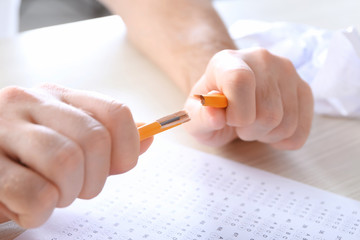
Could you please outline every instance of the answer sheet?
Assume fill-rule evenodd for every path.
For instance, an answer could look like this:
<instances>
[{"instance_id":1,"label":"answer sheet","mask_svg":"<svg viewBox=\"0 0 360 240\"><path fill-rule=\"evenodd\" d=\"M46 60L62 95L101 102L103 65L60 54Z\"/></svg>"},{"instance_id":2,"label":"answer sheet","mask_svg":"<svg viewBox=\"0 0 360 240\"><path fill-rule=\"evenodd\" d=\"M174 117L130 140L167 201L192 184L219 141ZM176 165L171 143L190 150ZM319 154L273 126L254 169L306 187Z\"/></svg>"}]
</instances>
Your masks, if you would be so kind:
<instances>
[{"instance_id":1,"label":"answer sheet","mask_svg":"<svg viewBox=\"0 0 360 240\"><path fill-rule=\"evenodd\" d=\"M245 240L280 239L321 240L360 239L360 202L356 201L253 168L222 158L177 145L156 141L148 151L140 157L138 164L135 168L127 173L109 178L102 193L93 200L76 200L70 207L63 209L56 209L49 221L40 228L26 231L16 240L80 240L97 239L102 240L121 239L128 240L151 239L170 239L174 240L187 239L238 239Z\"/></svg>"}]
</instances>

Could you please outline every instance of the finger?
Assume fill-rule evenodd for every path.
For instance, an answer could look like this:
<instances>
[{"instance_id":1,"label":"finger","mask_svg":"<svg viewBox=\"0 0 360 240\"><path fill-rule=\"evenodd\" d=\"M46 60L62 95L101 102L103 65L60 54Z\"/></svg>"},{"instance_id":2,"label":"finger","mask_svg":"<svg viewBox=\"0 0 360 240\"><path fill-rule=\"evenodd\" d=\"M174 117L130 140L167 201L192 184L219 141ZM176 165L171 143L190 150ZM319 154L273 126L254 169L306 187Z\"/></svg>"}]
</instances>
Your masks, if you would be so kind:
<instances>
[{"instance_id":1,"label":"finger","mask_svg":"<svg viewBox=\"0 0 360 240\"><path fill-rule=\"evenodd\" d=\"M109 145L105 138L109 138L107 131L100 123L82 111L71 106L63 103L54 97L56 91L40 91L37 89L32 89L28 90L19 88L7 88L1 96L10 104L14 102L24 104L18 104L14 107L12 115L16 114L15 119L21 119L32 122L39 125L44 125L51 129L72 140L80 146L84 154L85 162L85 172L90 174L85 174L84 179L84 184L80 194L83 197L89 198L94 196L99 193L104 183L109 171L109 158L110 152ZM59 204L60 206L67 205L71 191L65 191L69 194L60 196L62 200ZM8 117L7 113L4 117ZM31 139L30 135L27 139Z\"/></svg>"},{"instance_id":2,"label":"finger","mask_svg":"<svg viewBox=\"0 0 360 240\"><path fill-rule=\"evenodd\" d=\"M313 115L313 110L314 102L311 90L307 83L302 82L298 89L297 95L298 97L298 124L296 129L293 135L288 138L281 141L277 143L272 144L272 146L279 149L283 149L292 150L301 148L305 143L310 131L312 123Z\"/></svg>"},{"instance_id":3,"label":"finger","mask_svg":"<svg viewBox=\"0 0 360 240\"><path fill-rule=\"evenodd\" d=\"M144 140L140 142L140 155L147 151L147 150L151 145L154 139L154 137L149 137L151 138L144 139ZM145 124L146 123L136 123L136 127L139 127Z\"/></svg>"},{"instance_id":4,"label":"finger","mask_svg":"<svg viewBox=\"0 0 360 240\"><path fill-rule=\"evenodd\" d=\"M256 86L254 73L246 63L242 60L239 51L226 50L217 54L210 63L205 75L211 75L215 77L216 84L219 90L224 93L228 100L228 105L226 113L227 124L234 127L242 127L251 124L255 120L256 114L256 107L255 90Z\"/></svg>"},{"instance_id":5,"label":"finger","mask_svg":"<svg viewBox=\"0 0 360 240\"><path fill-rule=\"evenodd\" d=\"M226 116L225 109L217 109L209 107L203 107L196 98L189 97L185 105L185 109L186 109L191 119L191 121L184 126L188 131L191 134L199 141L203 143L208 145L217 146L222 145L234 139L235 135L231 127L226 125Z\"/></svg>"},{"instance_id":6,"label":"finger","mask_svg":"<svg viewBox=\"0 0 360 240\"><path fill-rule=\"evenodd\" d=\"M295 85L299 81L287 81L286 84L280 85L280 89L283 107L283 113L284 111L283 117L279 125L270 132L264 136L258 139L259 141L267 143L275 143L287 138L293 135L296 130L298 123L298 109L299 111L298 103L297 86Z\"/></svg>"},{"instance_id":7,"label":"finger","mask_svg":"<svg viewBox=\"0 0 360 240\"><path fill-rule=\"evenodd\" d=\"M25 228L30 228L39 226L47 220L55 207L58 200L58 191L53 185L37 174L26 168L18 164L1 154L0 159L0 211L10 218L17 222L21 226Z\"/></svg>"},{"instance_id":8,"label":"finger","mask_svg":"<svg viewBox=\"0 0 360 240\"><path fill-rule=\"evenodd\" d=\"M61 100L78 108L82 109L103 124L109 132L111 139L111 143L108 144L111 146L111 157L110 174L117 174L125 172L133 168L137 164L137 160L140 153L140 145L139 136L136 125L133 119L131 112L127 106L105 96L99 94L81 91L66 89L56 86L50 86L51 89L55 89L57 91L58 95Z\"/></svg>"},{"instance_id":9,"label":"finger","mask_svg":"<svg viewBox=\"0 0 360 240\"><path fill-rule=\"evenodd\" d=\"M225 94L228 100L228 104L227 109L217 109L209 107L203 107L197 100L190 97L187 101L185 107L189 114L192 120L185 126L191 134L201 142L210 145L217 146L222 145L232 140L236 137L233 126L245 126L253 122L255 118L255 84L253 72L241 59L236 51L225 50L215 55L210 62L203 77L196 83L192 90L192 94L206 94L213 90L217 90Z\"/></svg>"},{"instance_id":10,"label":"finger","mask_svg":"<svg viewBox=\"0 0 360 240\"><path fill-rule=\"evenodd\" d=\"M56 207L64 207L69 205L76 199L83 187L84 175L84 157L82 149L76 143L51 129L40 125L28 123L19 123L15 125L7 124L6 128L1 127L0 136L2 149L10 156L14 159L18 159L23 164L33 171L37 173L55 185L59 191L59 200Z\"/></svg>"},{"instance_id":11,"label":"finger","mask_svg":"<svg viewBox=\"0 0 360 240\"><path fill-rule=\"evenodd\" d=\"M226 110L219 108L206 107L202 106L200 101L194 95L203 93L206 94L213 91L219 87L215 83L215 77L212 69L212 63L210 63L207 70L207 73L203 75L199 81L195 84L190 95L187 100L185 104L185 108L189 115L191 120L185 127L189 130L188 131L201 141L205 141L213 136L214 131L220 130L226 126Z\"/></svg>"},{"instance_id":12,"label":"finger","mask_svg":"<svg viewBox=\"0 0 360 240\"><path fill-rule=\"evenodd\" d=\"M110 163L111 143L110 135L107 129L98 121L88 114L78 108L72 106L59 101L46 101L42 104L33 104L29 103L29 110L32 121L36 124L45 126L56 131L62 135L67 137L80 146L83 152L84 160L84 178L82 188L79 197L88 199L96 196L101 190L105 183L106 179L109 174ZM70 159L76 161L73 157Z\"/></svg>"},{"instance_id":13,"label":"finger","mask_svg":"<svg viewBox=\"0 0 360 240\"><path fill-rule=\"evenodd\" d=\"M279 125L282 120L283 116L283 103L282 103L280 90L278 89L277 84L271 84L268 78L267 81L260 81L264 78L258 77L258 82L256 92L256 119L253 124L244 127L240 127L236 128L236 132L241 139L248 141L258 140L267 134Z\"/></svg>"}]
</instances>

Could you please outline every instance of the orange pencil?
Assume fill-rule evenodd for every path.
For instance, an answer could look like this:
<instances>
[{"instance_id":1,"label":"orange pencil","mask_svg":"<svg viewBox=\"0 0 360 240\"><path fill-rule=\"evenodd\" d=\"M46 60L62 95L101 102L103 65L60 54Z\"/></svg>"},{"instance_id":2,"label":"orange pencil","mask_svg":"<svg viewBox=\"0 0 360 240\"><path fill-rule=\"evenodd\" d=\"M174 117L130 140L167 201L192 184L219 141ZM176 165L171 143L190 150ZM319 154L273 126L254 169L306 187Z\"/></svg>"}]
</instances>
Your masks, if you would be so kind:
<instances>
[{"instance_id":1,"label":"orange pencil","mask_svg":"<svg viewBox=\"0 0 360 240\"><path fill-rule=\"evenodd\" d=\"M228 102L226 97L222 94L218 93L213 93L215 94L196 95L194 95L194 97L200 100L202 105L204 106L208 106L216 108L225 108L228 106Z\"/></svg>"},{"instance_id":2,"label":"orange pencil","mask_svg":"<svg viewBox=\"0 0 360 240\"><path fill-rule=\"evenodd\" d=\"M190 121L190 119L186 111L180 111L173 114L164 117L159 119L154 122L138 127L138 131L140 136L140 141L141 141L154 135L164 131L182 124L188 121Z\"/></svg>"}]
</instances>

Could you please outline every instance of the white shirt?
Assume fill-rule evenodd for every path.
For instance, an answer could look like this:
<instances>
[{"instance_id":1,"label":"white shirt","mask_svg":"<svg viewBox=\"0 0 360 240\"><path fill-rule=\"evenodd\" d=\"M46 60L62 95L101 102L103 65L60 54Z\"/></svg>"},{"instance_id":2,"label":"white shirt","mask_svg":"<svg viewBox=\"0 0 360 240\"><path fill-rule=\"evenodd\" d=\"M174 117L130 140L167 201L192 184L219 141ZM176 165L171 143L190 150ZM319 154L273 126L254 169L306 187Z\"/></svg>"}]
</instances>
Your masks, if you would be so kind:
<instances>
[{"instance_id":1,"label":"white shirt","mask_svg":"<svg viewBox=\"0 0 360 240\"><path fill-rule=\"evenodd\" d=\"M0 39L3 38L14 36L18 32L19 12L19 11L21 0L0 0Z\"/></svg>"}]
</instances>

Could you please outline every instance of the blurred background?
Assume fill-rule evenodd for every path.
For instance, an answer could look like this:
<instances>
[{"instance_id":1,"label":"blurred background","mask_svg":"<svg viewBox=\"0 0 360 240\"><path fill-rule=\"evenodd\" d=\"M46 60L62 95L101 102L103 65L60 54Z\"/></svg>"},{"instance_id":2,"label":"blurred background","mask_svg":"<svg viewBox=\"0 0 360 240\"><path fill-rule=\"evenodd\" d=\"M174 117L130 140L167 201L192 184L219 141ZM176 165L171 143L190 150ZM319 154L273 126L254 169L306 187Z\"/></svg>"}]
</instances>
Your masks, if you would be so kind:
<instances>
[{"instance_id":1,"label":"blurred background","mask_svg":"<svg viewBox=\"0 0 360 240\"><path fill-rule=\"evenodd\" d=\"M212 0L216 8L222 13L221 16L228 26L240 18L245 19L254 19L268 21L287 21L307 24L330 29L341 29L353 25L360 27L360 15L358 11L360 8L360 0L345 0L341 1L335 0L296 0L292 1L284 0ZM20 11L20 21L19 30L24 31L36 28L78 21L105 16L111 14L102 5L95 0L22 0Z\"/></svg>"},{"instance_id":2,"label":"blurred background","mask_svg":"<svg viewBox=\"0 0 360 240\"><path fill-rule=\"evenodd\" d=\"M94 18L105 16L111 14L102 5L95 0L22 0L20 11L20 17L19 30L24 31L42 27L84 20Z\"/></svg>"}]
</instances>

